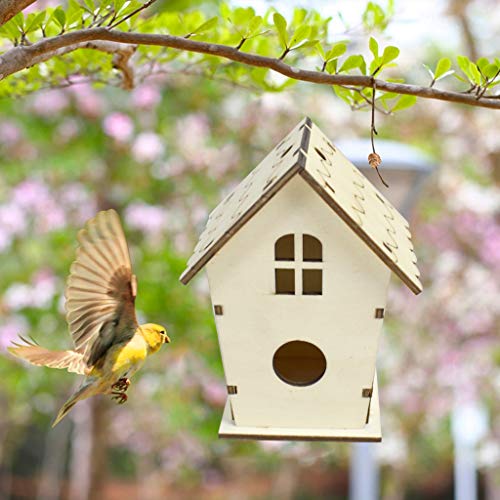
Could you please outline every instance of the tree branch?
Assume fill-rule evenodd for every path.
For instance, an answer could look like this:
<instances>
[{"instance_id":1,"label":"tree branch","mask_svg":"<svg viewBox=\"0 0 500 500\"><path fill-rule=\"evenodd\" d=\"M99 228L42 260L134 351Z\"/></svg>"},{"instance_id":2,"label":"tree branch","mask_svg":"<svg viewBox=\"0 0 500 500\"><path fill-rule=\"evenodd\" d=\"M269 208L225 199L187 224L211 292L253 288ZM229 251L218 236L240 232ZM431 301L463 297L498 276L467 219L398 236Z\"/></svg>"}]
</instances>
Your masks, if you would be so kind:
<instances>
[{"instance_id":1,"label":"tree branch","mask_svg":"<svg viewBox=\"0 0 500 500\"><path fill-rule=\"evenodd\" d=\"M64 55L79 49L90 49L108 53L113 55L113 66L122 73L122 87L127 90L131 90L134 86L134 73L133 68L130 64L130 58L136 52L137 47L133 45L128 45L116 42L102 41L89 41L74 44L41 54L32 58L29 67L39 64L55 57ZM1 65L2 57L0 57L0 67Z\"/></svg>"},{"instance_id":2,"label":"tree branch","mask_svg":"<svg viewBox=\"0 0 500 500\"><path fill-rule=\"evenodd\" d=\"M79 30L42 40L29 46L23 46L15 47L4 53L0 58L0 79L4 78L21 70L33 65L33 61L38 57L43 56L49 58L60 49L85 42L98 41L108 41L123 44L160 46L187 51L212 55L238 62L251 66L268 68L293 79L327 85L346 85L362 88L372 87L374 79L370 76L356 75L333 75L317 71L306 70L291 66L277 59L244 52L228 46L206 42L196 41L177 36L126 32L99 27L90 29ZM500 109L500 101L484 96L480 98L474 95L458 92L439 90L435 88L388 82L383 80L375 79L375 83L378 90L402 94L413 95L419 97L465 104L473 106Z\"/></svg>"},{"instance_id":3,"label":"tree branch","mask_svg":"<svg viewBox=\"0 0 500 500\"><path fill-rule=\"evenodd\" d=\"M37 0L0 0L0 27L7 22L18 13L20 12L33 3Z\"/></svg>"}]
</instances>

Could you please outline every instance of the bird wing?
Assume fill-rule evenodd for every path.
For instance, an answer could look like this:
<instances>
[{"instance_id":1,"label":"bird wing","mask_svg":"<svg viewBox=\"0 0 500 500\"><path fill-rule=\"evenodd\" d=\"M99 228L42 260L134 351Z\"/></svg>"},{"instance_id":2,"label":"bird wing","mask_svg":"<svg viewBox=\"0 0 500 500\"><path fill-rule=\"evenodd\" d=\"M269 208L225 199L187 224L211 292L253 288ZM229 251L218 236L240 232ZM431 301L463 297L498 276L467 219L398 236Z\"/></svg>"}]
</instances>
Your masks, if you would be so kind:
<instances>
[{"instance_id":1,"label":"bird wing","mask_svg":"<svg viewBox=\"0 0 500 500\"><path fill-rule=\"evenodd\" d=\"M76 260L71 266L66 288L66 316L76 351L82 353L87 366L93 366L113 344L126 341L132 337L138 325L135 313L135 300L137 288L136 278L132 271L128 248L118 215L114 210L100 212L86 223L85 227L78 233L79 246Z\"/></svg>"},{"instance_id":2,"label":"bird wing","mask_svg":"<svg viewBox=\"0 0 500 500\"><path fill-rule=\"evenodd\" d=\"M73 351L51 351L40 346L33 341L20 337L24 344L13 343L13 347L8 347L8 351L12 354L29 362L34 365L62 369L66 369L70 372L86 375L87 366L83 359L83 354Z\"/></svg>"}]
</instances>

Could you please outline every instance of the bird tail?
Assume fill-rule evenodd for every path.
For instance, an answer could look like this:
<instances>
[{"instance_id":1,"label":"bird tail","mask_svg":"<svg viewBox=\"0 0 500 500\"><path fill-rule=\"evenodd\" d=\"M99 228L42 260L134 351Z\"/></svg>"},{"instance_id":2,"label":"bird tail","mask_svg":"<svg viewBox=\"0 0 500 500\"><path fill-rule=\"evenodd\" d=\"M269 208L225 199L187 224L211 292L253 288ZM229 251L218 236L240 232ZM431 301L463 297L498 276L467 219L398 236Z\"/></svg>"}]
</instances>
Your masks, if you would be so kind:
<instances>
[{"instance_id":1,"label":"bird tail","mask_svg":"<svg viewBox=\"0 0 500 500\"><path fill-rule=\"evenodd\" d=\"M85 383L67 400L61 408L59 412L52 425L54 427L67 415L77 402L87 398L94 395L94 381L90 381Z\"/></svg>"},{"instance_id":2,"label":"bird tail","mask_svg":"<svg viewBox=\"0 0 500 500\"><path fill-rule=\"evenodd\" d=\"M13 343L13 346L8 348L8 351L15 356L23 359L34 365L62 369L66 369L70 372L81 374L86 374L87 366L83 358L83 354L75 351L52 351L40 346L33 340L19 337L25 343Z\"/></svg>"}]
</instances>

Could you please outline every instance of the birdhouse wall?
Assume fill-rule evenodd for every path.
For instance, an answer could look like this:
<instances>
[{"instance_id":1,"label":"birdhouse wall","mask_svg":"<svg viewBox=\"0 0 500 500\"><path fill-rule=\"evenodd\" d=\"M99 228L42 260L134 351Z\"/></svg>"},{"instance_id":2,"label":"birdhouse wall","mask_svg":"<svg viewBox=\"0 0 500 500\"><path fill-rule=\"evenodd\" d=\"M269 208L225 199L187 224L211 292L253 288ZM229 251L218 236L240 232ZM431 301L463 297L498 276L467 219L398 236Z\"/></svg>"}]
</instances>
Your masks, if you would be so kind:
<instances>
[{"instance_id":1,"label":"birdhouse wall","mask_svg":"<svg viewBox=\"0 0 500 500\"><path fill-rule=\"evenodd\" d=\"M235 423L241 425L284 427L359 428L365 425L370 399L362 391L373 387L378 341L383 319L376 317L376 310L385 308L390 271L312 189L301 177L296 175L223 246L206 266L215 316L227 385L236 387L229 396ZM273 357L281 345L294 340L310 342L320 349L326 358L326 372L316 383L306 386L291 385L278 377L273 366ZM322 295L303 295L303 271L309 269L320 270L322 277ZM303 234L315 237L322 243L322 262L303 262ZM275 261L275 242L284 235L294 235L294 261ZM276 269L294 270L295 294L276 294Z\"/></svg>"}]
</instances>

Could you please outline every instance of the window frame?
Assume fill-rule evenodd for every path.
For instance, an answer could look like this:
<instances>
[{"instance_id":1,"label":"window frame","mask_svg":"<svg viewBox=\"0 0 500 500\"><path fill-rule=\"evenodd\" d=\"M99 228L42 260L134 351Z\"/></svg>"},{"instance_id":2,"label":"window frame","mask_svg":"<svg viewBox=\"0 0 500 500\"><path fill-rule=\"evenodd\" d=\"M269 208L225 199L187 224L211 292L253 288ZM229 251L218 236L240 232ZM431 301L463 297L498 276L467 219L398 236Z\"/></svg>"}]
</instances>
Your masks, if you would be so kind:
<instances>
[{"instance_id":1,"label":"window frame","mask_svg":"<svg viewBox=\"0 0 500 500\"><path fill-rule=\"evenodd\" d=\"M319 238L308 233L297 232L295 233L285 233L275 240L273 247L274 279L274 295L316 296L322 296L324 293L324 281L323 277L324 265L324 246L322 242ZM285 259L277 255L277 250L279 247L279 241L289 237L293 235L293 261L289 258ZM292 270L295 287L294 294L290 291L278 293L279 288L291 290L283 285L283 283L279 283L278 278L280 270ZM314 242L319 244L319 252L322 260L304 257L304 243L307 238L312 238ZM308 270L320 271L319 280L319 290L311 290L310 286L305 284L304 276ZM309 292L304 293L304 290L309 286ZM314 249L317 255L318 248ZM318 280L317 275L313 280Z\"/></svg>"}]
</instances>

